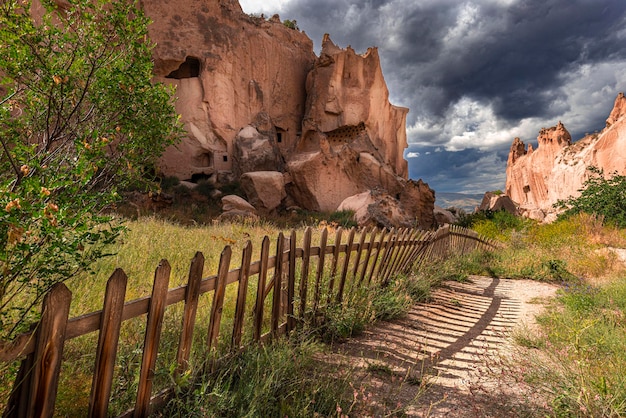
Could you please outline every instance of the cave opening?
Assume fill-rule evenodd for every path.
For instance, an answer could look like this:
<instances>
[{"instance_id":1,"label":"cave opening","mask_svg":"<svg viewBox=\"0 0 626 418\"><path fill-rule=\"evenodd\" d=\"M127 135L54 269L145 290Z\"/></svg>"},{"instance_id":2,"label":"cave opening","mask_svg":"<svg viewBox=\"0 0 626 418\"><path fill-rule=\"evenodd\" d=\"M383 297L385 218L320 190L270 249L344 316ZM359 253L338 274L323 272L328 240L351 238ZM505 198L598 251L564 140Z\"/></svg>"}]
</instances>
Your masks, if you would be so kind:
<instances>
[{"instance_id":1,"label":"cave opening","mask_svg":"<svg viewBox=\"0 0 626 418\"><path fill-rule=\"evenodd\" d=\"M179 79L199 77L200 71L200 61L197 57L188 56L184 62L175 70L166 76L166 78Z\"/></svg>"}]
</instances>

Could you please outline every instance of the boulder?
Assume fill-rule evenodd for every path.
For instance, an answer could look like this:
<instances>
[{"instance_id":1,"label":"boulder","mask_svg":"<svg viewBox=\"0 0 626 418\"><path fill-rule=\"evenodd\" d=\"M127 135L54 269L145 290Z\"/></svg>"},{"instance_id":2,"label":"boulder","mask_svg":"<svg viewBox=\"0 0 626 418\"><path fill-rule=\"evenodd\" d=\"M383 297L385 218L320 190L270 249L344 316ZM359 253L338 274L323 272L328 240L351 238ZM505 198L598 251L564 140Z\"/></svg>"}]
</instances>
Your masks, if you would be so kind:
<instances>
[{"instance_id":1,"label":"boulder","mask_svg":"<svg viewBox=\"0 0 626 418\"><path fill-rule=\"evenodd\" d=\"M500 194L496 194L492 192L486 192L480 205L478 209L480 211L497 211L504 210L509 213L517 216L519 212L515 204L508 195Z\"/></svg>"},{"instance_id":2,"label":"boulder","mask_svg":"<svg viewBox=\"0 0 626 418\"><path fill-rule=\"evenodd\" d=\"M434 211L434 216L436 221L438 225L453 224L458 221L457 217L451 212L436 205L435 204Z\"/></svg>"},{"instance_id":3,"label":"boulder","mask_svg":"<svg viewBox=\"0 0 626 418\"><path fill-rule=\"evenodd\" d=\"M285 190L284 177L282 173L275 171L261 171L257 172L251 172L243 174L240 179L241 186L247 196L249 201L260 213L267 214L280 206L283 199L287 196Z\"/></svg>"},{"instance_id":4,"label":"boulder","mask_svg":"<svg viewBox=\"0 0 626 418\"><path fill-rule=\"evenodd\" d=\"M367 191L347 198L339 205L338 210L351 210L355 212L354 219L360 227L369 225L386 228L413 227L417 225L417 219L403 209L401 202L397 199L383 192L371 191Z\"/></svg>"},{"instance_id":5,"label":"boulder","mask_svg":"<svg viewBox=\"0 0 626 418\"><path fill-rule=\"evenodd\" d=\"M240 196L234 195L228 195L221 198L223 212L236 211L241 211L250 212L256 214L256 210L254 206L253 206Z\"/></svg>"},{"instance_id":6,"label":"boulder","mask_svg":"<svg viewBox=\"0 0 626 418\"><path fill-rule=\"evenodd\" d=\"M349 197L343 200L337 209L339 211L354 211L354 221L360 226L367 225L371 218L368 209L369 205L373 204L375 201L371 191L367 191Z\"/></svg>"},{"instance_id":7,"label":"boulder","mask_svg":"<svg viewBox=\"0 0 626 418\"><path fill-rule=\"evenodd\" d=\"M281 171L283 165L278 148L274 146L268 135L261 134L255 127L248 125L241 130L236 136L234 146L234 171L237 176L245 173L259 171Z\"/></svg>"},{"instance_id":8,"label":"boulder","mask_svg":"<svg viewBox=\"0 0 626 418\"><path fill-rule=\"evenodd\" d=\"M222 213L218 218L218 220L223 221L246 220L258 220L258 216L255 208L244 199L236 195L229 195L222 197Z\"/></svg>"}]
</instances>

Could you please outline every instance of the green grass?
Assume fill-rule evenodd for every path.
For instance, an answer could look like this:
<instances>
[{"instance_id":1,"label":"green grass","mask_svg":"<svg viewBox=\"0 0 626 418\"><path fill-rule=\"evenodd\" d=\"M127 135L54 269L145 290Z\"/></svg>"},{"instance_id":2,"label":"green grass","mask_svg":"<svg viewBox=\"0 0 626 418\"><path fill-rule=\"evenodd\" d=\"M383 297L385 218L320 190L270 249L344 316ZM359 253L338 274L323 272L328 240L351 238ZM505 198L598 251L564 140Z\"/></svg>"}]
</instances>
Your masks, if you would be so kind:
<instances>
[{"instance_id":1,"label":"green grass","mask_svg":"<svg viewBox=\"0 0 626 418\"><path fill-rule=\"evenodd\" d=\"M549 399L555 417L579 416L584 417L618 417L626 415L626 279L621 279L602 286L592 286L582 282L569 285L560 291L554 304L538 319L542 332L532 338L526 337L518 342L531 349L531 354L517 359L523 366L525 381Z\"/></svg>"},{"instance_id":2,"label":"green grass","mask_svg":"<svg viewBox=\"0 0 626 418\"><path fill-rule=\"evenodd\" d=\"M349 367L342 367L340 370L316 359L328 348L306 337L297 344L281 339L269 345L251 346L238 355L220 362L217 372L195 378L192 385L183 388L157 416L170 417L195 417L218 416L257 417L285 417L334 416L338 409L350 410L351 400L349 396L350 380Z\"/></svg>"},{"instance_id":3,"label":"green grass","mask_svg":"<svg viewBox=\"0 0 626 418\"><path fill-rule=\"evenodd\" d=\"M485 263L497 277L527 278L560 282L562 287L555 299L538 319L539 330L530 329L518 330L513 337L520 348L506 370L507 375L516 381L522 380L545 401L552 417L617 417L626 415L626 268L606 246L626 247L625 232L587 215L576 215L548 225L526 223L522 229L510 228L498 229L497 225L485 226L484 230L492 229L508 239L505 247L490 256Z\"/></svg>"},{"instance_id":4,"label":"green grass","mask_svg":"<svg viewBox=\"0 0 626 418\"><path fill-rule=\"evenodd\" d=\"M248 239L253 243L253 260L258 260L262 238L267 235L271 239L270 257L275 254L276 238L281 229L268 222L214 224L202 226L183 224L153 217L125 221L128 231L121 241L110 251L115 254L97 261L93 272L79 275L66 283L73 294L70 316L74 317L101 309L107 280L115 268L121 267L129 277L126 301L150 295L155 269L162 258L167 258L172 268L169 288L186 284L190 262L196 251L202 251L206 259L203 277L215 274L221 252L225 245L230 245L234 251L230 269L240 266L240 254ZM331 279L329 274L332 257L328 254L319 286L322 292L318 316L303 330L323 341L338 341L361 332L376 319L389 319L403 315L414 301L426 297L431 283L420 278L406 277L398 278L381 290L380 283L369 283L366 279L362 286L353 285L354 278L349 273L343 303L335 303L334 295L328 295L326 290ZM66 342L55 414L59 415L80 416L86 413L94 361L97 333L92 333ZM132 407L136 395L145 327L145 316L123 322L114 374L110 410L113 415L119 414ZM178 304L167 307L153 384L153 394L172 384L174 364L181 326L183 306ZM198 312L190 363L191 378L206 365L206 338L213 292L201 296ZM219 355L228 354L237 288L233 283L227 287L220 331ZM243 340L244 344L252 340L252 311L256 294L257 276L252 276L248 290ZM336 224L321 220L313 229L313 246L318 245L321 231L325 226L329 228L328 245L334 245ZM18 364L5 367L0 378L0 392L8 395ZM317 273L317 257L312 257L307 299L311 300L314 296ZM269 331L272 293L266 298L263 332ZM304 228L297 228L298 245L301 245ZM339 272L345 256L341 255L337 261ZM296 266L298 278L302 268L300 260ZM338 272L334 279L336 292L339 278ZM309 302L307 318L311 319Z\"/></svg>"}]
</instances>

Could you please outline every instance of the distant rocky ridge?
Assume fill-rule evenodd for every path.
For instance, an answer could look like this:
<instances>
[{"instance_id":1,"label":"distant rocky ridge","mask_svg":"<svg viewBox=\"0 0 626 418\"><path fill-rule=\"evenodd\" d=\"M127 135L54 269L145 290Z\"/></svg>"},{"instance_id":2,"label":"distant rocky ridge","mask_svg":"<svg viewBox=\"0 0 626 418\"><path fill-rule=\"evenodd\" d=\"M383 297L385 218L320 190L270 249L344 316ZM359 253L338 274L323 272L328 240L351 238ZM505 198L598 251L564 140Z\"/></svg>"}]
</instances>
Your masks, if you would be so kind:
<instances>
[{"instance_id":1,"label":"distant rocky ridge","mask_svg":"<svg viewBox=\"0 0 626 418\"><path fill-rule=\"evenodd\" d=\"M437 192L435 204L445 209L452 208L461 209L467 213L472 213L480 204L483 198L484 194L469 194L463 193L441 192Z\"/></svg>"},{"instance_id":2,"label":"distant rocky ridge","mask_svg":"<svg viewBox=\"0 0 626 418\"><path fill-rule=\"evenodd\" d=\"M350 46L342 50L325 35L319 58L314 54L312 41L303 32L284 26L277 14L269 19L245 15L237 0L145 0L140 3L153 22L148 29L154 42L155 80L176 85L176 106L188 134L182 143L169 149L162 158L160 168L163 173L189 182L208 181L219 185L240 180L250 201L261 214L282 207L299 207L310 210L333 211L347 198L367 192L383 203L384 213L393 214L389 220L391 226L409 225L415 221L422 227L433 227L434 191L421 181L410 181L403 152L406 147L406 117L408 109L390 105L376 47L358 55Z\"/></svg>"},{"instance_id":3,"label":"distant rocky ridge","mask_svg":"<svg viewBox=\"0 0 626 418\"><path fill-rule=\"evenodd\" d=\"M552 207L557 201L580 195L580 190L590 174L587 168L594 166L604 171L605 176L609 176L616 172L622 175L626 174L626 99L623 93L619 93L615 101L614 107L606 121L606 127L600 132L588 135L573 144L571 136L561 121L554 127L541 130L538 137L538 146L536 150L530 145L526 146L519 138L515 138L511 147L507 163L506 194L519 205L520 212L523 216L547 222L556 218L556 210Z\"/></svg>"}]
</instances>

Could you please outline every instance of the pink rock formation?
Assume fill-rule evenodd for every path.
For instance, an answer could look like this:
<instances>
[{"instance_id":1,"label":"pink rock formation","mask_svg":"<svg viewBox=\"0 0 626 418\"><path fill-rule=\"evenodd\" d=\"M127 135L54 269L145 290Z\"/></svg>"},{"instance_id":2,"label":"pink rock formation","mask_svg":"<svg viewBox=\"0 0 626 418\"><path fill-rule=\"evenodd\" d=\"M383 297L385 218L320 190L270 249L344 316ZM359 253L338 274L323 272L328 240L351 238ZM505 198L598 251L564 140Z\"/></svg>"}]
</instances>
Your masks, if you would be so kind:
<instances>
[{"instance_id":1,"label":"pink rock formation","mask_svg":"<svg viewBox=\"0 0 626 418\"><path fill-rule=\"evenodd\" d=\"M176 105L188 134L182 143L169 149L162 158L160 170L183 180L215 179L220 183L236 180L248 173L271 170L286 174L288 201L310 210L334 211L346 197L372 189L381 189L400 201L411 215L424 224L432 220L434 193L426 185L408 182L407 162L402 156L406 146L406 117L408 109L391 105L377 50L373 47L360 56L352 48L340 49L325 35L320 58L315 57L311 40L303 32L285 27L277 15L268 20L245 15L236 0L187 0L180 2L143 0L143 8L154 22L150 27L150 36L157 46L154 53L156 80L176 85ZM251 178L258 178L253 174L244 178L249 186ZM258 196L248 196L250 201L259 201ZM272 210L262 205L255 205L261 210Z\"/></svg>"},{"instance_id":2,"label":"pink rock formation","mask_svg":"<svg viewBox=\"0 0 626 418\"><path fill-rule=\"evenodd\" d=\"M269 134L282 151L292 147L300 130L306 100L305 81L315 59L312 42L303 32L287 28L278 19L266 20L245 15L237 0L188 0L182 1L144 0L142 4L146 13L153 21L149 28L151 39L157 44L154 51L156 80L176 85L176 105L188 134L183 143L168 150L162 159L161 168L165 174L187 179L197 176L210 176L232 171L234 139L242 128L252 125L263 134Z\"/></svg>"},{"instance_id":3,"label":"pink rock formation","mask_svg":"<svg viewBox=\"0 0 626 418\"><path fill-rule=\"evenodd\" d=\"M187 134L181 143L167 150L160 160L160 172L193 183L203 179L219 185L243 178L250 191L249 199L262 211L272 211L277 201L290 202L311 210L333 211L347 197L369 190L383 191L396 200L402 210L424 227L433 226L434 192L423 182L408 181L408 165L402 154L406 146L406 117L408 109L390 104L388 90L382 73L377 48L370 48L361 56L350 47L341 50L325 34L319 59L313 52L313 44L306 34L283 24L277 14L269 20L244 14L237 0L141 0L140 5L153 22L149 27L150 38L154 43L155 80L173 85L176 89L176 105ZM271 199L258 193L270 183L278 195ZM286 178L286 199L279 184L279 178ZM66 0L56 0L63 8L69 5Z\"/></svg>"},{"instance_id":4,"label":"pink rock formation","mask_svg":"<svg viewBox=\"0 0 626 418\"><path fill-rule=\"evenodd\" d=\"M621 92L616 98L614 107L606 123L606 127L601 132L589 135L572 144L570 135L561 122L555 127L541 130L538 139L538 147L535 151L530 147L526 150L523 142L516 137L511 147L507 164L506 194L519 205L522 214L535 219L554 219L555 210L552 206L558 201L578 194L589 174L587 167L594 166L602 169L607 176L613 173L626 174L626 99Z\"/></svg>"},{"instance_id":5,"label":"pink rock formation","mask_svg":"<svg viewBox=\"0 0 626 418\"><path fill-rule=\"evenodd\" d=\"M336 46L327 33L323 40L321 53L307 79L307 108L303 125L303 135L297 146L302 151L315 150L319 148L320 137L327 139L333 148L356 142L354 148L361 148L377 156L381 162L389 165L398 176L408 178L407 162L403 157L403 151L407 147L406 134L406 116L409 110L389 104L389 93L382 73L377 48L369 48L366 53L359 55L350 47L343 49Z\"/></svg>"}]
</instances>

